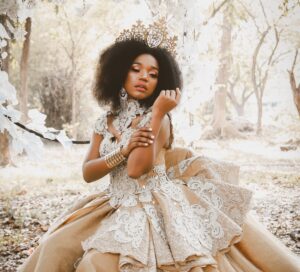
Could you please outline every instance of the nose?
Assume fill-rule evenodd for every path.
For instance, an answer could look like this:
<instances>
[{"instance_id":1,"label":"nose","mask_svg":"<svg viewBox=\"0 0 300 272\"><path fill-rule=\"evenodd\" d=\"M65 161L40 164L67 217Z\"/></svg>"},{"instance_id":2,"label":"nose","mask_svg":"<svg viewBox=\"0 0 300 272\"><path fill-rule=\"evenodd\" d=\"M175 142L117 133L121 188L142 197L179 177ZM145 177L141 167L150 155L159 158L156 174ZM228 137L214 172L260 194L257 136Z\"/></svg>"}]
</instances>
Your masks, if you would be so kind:
<instances>
[{"instance_id":1,"label":"nose","mask_svg":"<svg viewBox=\"0 0 300 272\"><path fill-rule=\"evenodd\" d=\"M142 71L140 75L140 79L147 81L148 79L148 73L146 71Z\"/></svg>"}]
</instances>

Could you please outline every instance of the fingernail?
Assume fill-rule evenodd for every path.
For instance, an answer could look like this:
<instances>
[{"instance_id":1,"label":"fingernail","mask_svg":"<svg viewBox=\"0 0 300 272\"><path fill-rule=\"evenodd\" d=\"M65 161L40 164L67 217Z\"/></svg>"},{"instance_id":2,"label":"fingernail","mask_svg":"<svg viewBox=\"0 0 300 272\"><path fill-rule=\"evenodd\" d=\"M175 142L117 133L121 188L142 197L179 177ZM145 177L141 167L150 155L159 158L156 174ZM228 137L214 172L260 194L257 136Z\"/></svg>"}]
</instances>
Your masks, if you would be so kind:
<instances>
[{"instance_id":1,"label":"fingernail","mask_svg":"<svg viewBox=\"0 0 300 272\"><path fill-rule=\"evenodd\" d=\"M154 142L151 140L148 142L152 144Z\"/></svg>"},{"instance_id":2,"label":"fingernail","mask_svg":"<svg viewBox=\"0 0 300 272\"><path fill-rule=\"evenodd\" d=\"M151 135L151 138L154 139L154 137L155 136Z\"/></svg>"}]
</instances>

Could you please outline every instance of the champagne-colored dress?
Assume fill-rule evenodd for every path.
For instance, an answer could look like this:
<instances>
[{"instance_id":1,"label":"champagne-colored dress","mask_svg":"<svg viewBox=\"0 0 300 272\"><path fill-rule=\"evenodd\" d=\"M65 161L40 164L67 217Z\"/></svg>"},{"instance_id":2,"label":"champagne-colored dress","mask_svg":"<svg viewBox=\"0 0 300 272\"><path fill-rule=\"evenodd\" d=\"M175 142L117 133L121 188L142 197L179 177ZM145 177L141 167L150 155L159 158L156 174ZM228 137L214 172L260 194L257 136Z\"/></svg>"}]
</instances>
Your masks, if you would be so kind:
<instances>
[{"instance_id":1,"label":"champagne-colored dress","mask_svg":"<svg viewBox=\"0 0 300 272\"><path fill-rule=\"evenodd\" d=\"M191 271L250 272L264 271L281 272L293 272L300 271L300 260L294 255L248 213L250 206L251 194L249 190L238 185L238 167L231 164L217 161L196 154L185 148L163 149L158 155L152 170L138 179L132 179L127 174L125 161L110 172L110 184L107 189L84 198L59 217L42 238L39 245L18 271L35 272L66 272L70 271L85 272L117 272ZM151 112L147 112L135 128L130 128L123 133L120 143L111 140L113 135L108 131L106 114L97 119L95 131L104 137L100 147L101 157L109 153L119 145L126 142L134 130L150 122Z\"/></svg>"}]
</instances>

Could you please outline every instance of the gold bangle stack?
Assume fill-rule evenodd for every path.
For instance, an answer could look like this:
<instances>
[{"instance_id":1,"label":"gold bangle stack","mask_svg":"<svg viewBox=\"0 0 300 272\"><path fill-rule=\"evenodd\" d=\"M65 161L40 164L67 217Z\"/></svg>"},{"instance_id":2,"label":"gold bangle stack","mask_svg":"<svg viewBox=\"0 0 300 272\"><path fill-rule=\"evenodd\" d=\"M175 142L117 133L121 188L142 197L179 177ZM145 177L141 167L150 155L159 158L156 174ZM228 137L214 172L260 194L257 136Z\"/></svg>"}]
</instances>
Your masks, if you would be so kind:
<instances>
[{"instance_id":1,"label":"gold bangle stack","mask_svg":"<svg viewBox=\"0 0 300 272\"><path fill-rule=\"evenodd\" d=\"M121 149L120 147L110 153L104 156L104 159L106 163L109 168L112 168L116 166L125 160L127 158L121 153Z\"/></svg>"}]
</instances>

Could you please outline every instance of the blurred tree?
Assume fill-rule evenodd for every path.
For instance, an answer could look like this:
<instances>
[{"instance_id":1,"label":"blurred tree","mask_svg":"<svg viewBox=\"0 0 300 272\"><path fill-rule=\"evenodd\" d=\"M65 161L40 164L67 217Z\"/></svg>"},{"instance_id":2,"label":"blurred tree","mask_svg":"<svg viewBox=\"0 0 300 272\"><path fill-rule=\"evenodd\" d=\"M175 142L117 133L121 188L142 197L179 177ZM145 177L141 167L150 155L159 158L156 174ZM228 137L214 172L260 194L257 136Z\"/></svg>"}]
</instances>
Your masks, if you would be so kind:
<instances>
[{"instance_id":1,"label":"blurred tree","mask_svg":"<svg viewBox=\"0 0 300 272\"><path fill-rule=\"evenodd\" d=\"M244 116L245 108L246 103L249 99L254 93L251 89L248 82L248 77L246 73L245 72L243 76L239 75L241 74L238 64L238 69L228 81L229 87L227 91L227 95L229 98L233 106L236 111L238 116ZM238 92L241 93L240 98L237 96L236 89L238 89Z\"/></svg>"},{"instance_id":2,"label":"blurred tree","mask_svg":"<svg viewBox=\"0 0 300 272\"><path fill-rule=\"evenodd\" d=\"M87 8L84 1L82 7L77 7L81 0L76 3L70 2L66 2L60 5L55 5L54 12L48 12L45 18L35 17L35 32L32 49L35 53L30 62L33 76L30 83L31 93L29 97L31 103L36 106L41 108L42 112L47 115L46 124L57 129L65 128L74 139L78 137L80 98L80 91L84 86L84 70L87 66L86 60L84 56L87 55L89 42L87 40L89 37L91 27L89 25L92 20L83 20ZM38 5L37 12L50 8L53 9L52 1L43 1L46 3ZM97 35L93 38L97 39ZM95 44L91 43L91 47ZM101 31L98 35L101 36Z\"/></svg>"},{"instance_id":3,"label":"blurred tree","mask_svg":"<svg viewBox=\"0 0 300 272\"><path fill-rule=\"evenodd\" d=\"M292 66L290 70L288 70L290 83L293 95L293 97L294 103L297 109L299 117L300 117L300 82L297 87L297 84L295 78L295 76L294 71L297 59L298 53L298 48L295 53L295 54Z\"/></svg>"},{"instance_id":4,"label":"blurred tree","mask_svg":"<svg viewBox=\"0 0 300 272\"><path fill-rule=\"evenodd\" d=\"M220 58L218 70L216 80L216 87L214 107L213 116L212 128L213 128L212 134L217 136L226 137L242 137L239 131L235 128L231 122L226 119L226 100L229 80L232 69L232 57L231 53L232 31L232 23L233 9L234 7L231 1L230 1L224 10L223 16L222 31L222 36L220 46Z\"/></svg>"},{"instance_id":5,"label":"blurred tree","mask_svg":"<svg viewBox=\"0 0 300 272\"><path fill-rule=\"evenodd\" d=\"M11 160L10 156L9 147L9 141L10 139L8 131L5 128L4 131L0 133L0 166L5 166L9 164ZM9 69L10 49L10 39L2 38L4 39L0 39L6 43L6 45L0 49L3 51L7 54L5 58L0 60L1 62L1 70L7 72L8 76L9 74ZM9 36L13 36L11 32L7 26L9 18L6 14L0 14L0 24L2 24L6 31Z\"/></svg>"},{"instance_id":6,"label":"blurred tree","mask_svg":"<svg viewBox=\"0 0 300 272\"><path fill-rule=\"evenodd\" d=\"M24 41L23 41L21 58L20 63L20 91L18 92L19 96L20 110L23 114L21 120L21 121L25 122L28 118L28 83L27 85L28 77L28 67L29 63L30 45L30 41L31 31L32 21L30 17L27 17L25 23L25 29L26 33Z\"/></svg>"},{"instance_id":7,"label":"blurred tree","mask_svg":"<svg viewBox=\"0 0 300 272\"><path fill-rule=\"evenodd\" d=\"M63 17L62 15L61 20L66 26L66 31L68 38L67 42L70 46L66 46L64 43L61 43L68 58L70 62L69 71L70 74L69 79L69 87L69 91L71 95L71 114L72 134L73 138L77 138L77 119L79 111L79 101L78 84L75 83L79 75L79 69L78 64L80 61L80 56L85 51L82 51L81 42L82 37L86 30L83 27L79 32L75 29L74 24L72 24L66 11L63 7L62 11Z\"/></svg>"},{"instance_id":8,"label":"blurred tree","mask_svg":"<svg viewBox=\"0 0 300 272\"><path fill-rule=\"evenodd\" d=\"M257 103L258 114L257 115L257 124L256 133L260 136L262 129L263 103L263 98L265 89L269 74L270 69L273 64L272 60L277 49L279 42L279 37L280 39L279 33L276 27L274 27L275 43L267 58L267 66L264 70L258 63L258 57L259 53L268 33L272 29L269 25L266 30L263 31L260 35L259 41L255 48L253 55L252 66L252 82Z\"/></svg>"},{"instance_id":9,"label":"blurred tree","mask_svg":"<svg viewBox=\"0 0 300 272\"><path fill-rule=\"evenodd\" d=\"M230 78L230 74L232 69L232 54L231 50L232 36L232 29L233 25L232 23L234 10L234 6L232 1L228 1L223 11L222 34L220 45L219 54L219 63L215 85L214 103L213 118L212 122L211 127L207 128L203 134L201 138L228 137L243 137L243 136L226 117L227 117L227 113L226 100L228 92L228 83Z\"/></svg>"},{"instance_id":10,"label":"blurred tree","mask_svg":"<svg viewBox=\"0 0 300 272\"><path fill-rule=\"evenodd\" d=\"M56 128L57 129L63 129L63 125L71 122L72 118L72 96L70 96L71 82L71 78L70 72L57 66L57 70L50 71L42 77L40 81L38 86L39 94L39 98L43 108L43 112L47 115L46 124L47 126Z\"/></svg>"},{"instance_id":11,"label":"blurred tree","mask_svg":"<svg viewBox=\"0 0 300 272\"><path fill-rule=\"evenodd\" d=\"M291 12L295 8L300 5L299 1L297 1L288 9L283 7L281 14L274 21L272 25L269 22L265 8L261 0L259 2L265 21L265 27L263 31L260 30L254 17L252 18L257 29L257 32L259 36L258 42L253 53L252 60L252 66L251 73L252 81L254 92L256 99L258 112L257 116L256 133L258 135L260 135L262 131L263 103L263 99L265 91L266 84L268 80L271 69L278 61L282 54L276 54L282 33L285 29L284 27L279 27L280 21ZM263 44L266 42L267 37L272 29L274 34L273 44L267 52L264 52L263 56L258 55L261 53ZM289 2L285 0L284 3L285 4Z\"/></svg>"}]
</instances>

